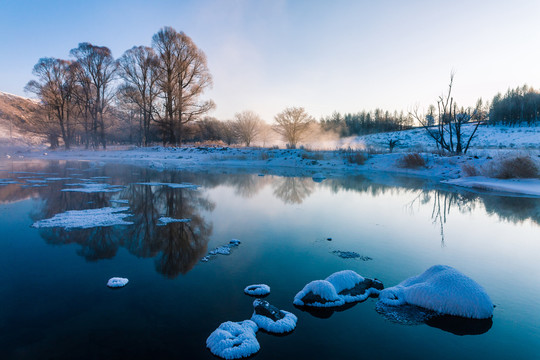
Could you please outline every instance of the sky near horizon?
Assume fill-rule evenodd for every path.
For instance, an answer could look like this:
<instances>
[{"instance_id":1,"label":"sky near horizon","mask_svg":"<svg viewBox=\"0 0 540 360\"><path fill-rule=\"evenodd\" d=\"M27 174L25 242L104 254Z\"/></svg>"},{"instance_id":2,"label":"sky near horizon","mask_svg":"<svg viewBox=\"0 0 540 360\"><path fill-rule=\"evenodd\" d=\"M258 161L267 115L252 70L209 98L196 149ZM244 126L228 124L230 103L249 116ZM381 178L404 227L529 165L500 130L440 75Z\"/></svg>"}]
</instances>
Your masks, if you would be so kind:
<instances>
[{"instance_id":1,"label":"sky near horizon","mask_svg":"<svg viewBox=\"0 0 540 360\"><path fill-rule=\"evenodd\" d=\"M256 0L158 0L58 1L0 0L0 91L31 97L23 91L25 85L32 77L31 70L40 57L69 58L69 51L83 41L110 48L115 58L134 45L151 45L151 36L165 25L187 33L206 54L215 86L204 94L215 101L217 107L210 115L223 120L232 118L237 111L254 110L270 123L275 114L290 106L302 106L317 119L337 111L344 113L381 108L391 111L407 111L418 105L424 109L446 90L451 71L455 72L454 96L459 105L472 106L479 97L489 101L496 93L525 84L540 89L540 0L490 1L369 1L337 0L330 1Z\"/></svg>"}]
</instances>

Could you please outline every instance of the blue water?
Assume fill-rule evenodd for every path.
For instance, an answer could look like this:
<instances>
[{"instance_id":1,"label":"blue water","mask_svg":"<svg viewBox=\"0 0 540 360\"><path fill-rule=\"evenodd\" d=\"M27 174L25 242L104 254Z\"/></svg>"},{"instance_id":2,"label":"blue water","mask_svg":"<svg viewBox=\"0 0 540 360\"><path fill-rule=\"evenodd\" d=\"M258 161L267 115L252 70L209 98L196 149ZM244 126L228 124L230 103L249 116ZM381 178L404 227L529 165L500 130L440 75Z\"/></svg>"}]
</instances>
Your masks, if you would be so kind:
<instances>
[{"instance_id":1,"label":"blue water","mask_svg":"<svg viewBox=\"0 0 540 360\"><path fill-rule=\"evenodd\" d=\"M206 174L175 171L157 171L124 165L83 162L20 162L0 163L0 179L17 179L21 184L0 185L0 359L78 359L215 358L205 347L206 337L225 320L239 321L251 318L253 299L242 292L248 284L265 283L272 287L269 303L298 315L298 326L292 334L277 337L260 331L257 336L261 346L257 359L332 359L369 357L379 359L535 359L540 348L540 200L464 192L416 179L360 176L330 179L321 183L305 178L219 173ZM448 322L410 325L394 323L375 311L376 298L339 311L314 314L292 306L293 297L309 281L325 278L336 270L351 269L366 277L378 278L389 287L436 264L451 265L483 285L496 306L492 321L477 328L471 322L452 327ZM37 229L30 226L37 221L68 210L99 208L109 206L129 206L133 225L83 229ZM97 176L108 177L94 181L126 186L121 192L85 194L60 190ZM228 243L234 237L243 242L227 256L220 255L205 264L199 260L212 249ZM202 186L198 190L136 185L140 182L194 183ZM113 276L130 278L127 287L113 291L104 285ZM157 226L159 216L193 219L190 223ZM343 259L334 254L335 250L355 252L372 260ZM49 181L42 188L26 181L51 177L69 177L73 179ZM110 199L127 199L129 204L116 204Z\"/></svg>"}]
</instances>

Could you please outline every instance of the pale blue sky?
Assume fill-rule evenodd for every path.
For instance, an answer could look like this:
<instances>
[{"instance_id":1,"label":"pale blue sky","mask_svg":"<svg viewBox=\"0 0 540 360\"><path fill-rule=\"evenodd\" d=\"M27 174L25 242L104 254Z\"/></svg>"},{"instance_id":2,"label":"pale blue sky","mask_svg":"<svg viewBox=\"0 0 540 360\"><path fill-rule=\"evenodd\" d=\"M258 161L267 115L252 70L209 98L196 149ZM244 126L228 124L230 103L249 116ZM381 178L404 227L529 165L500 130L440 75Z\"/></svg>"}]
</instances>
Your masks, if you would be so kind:
<instances>
[{"instance_id":1,"label":"pale blue sky","mask_svg":"<svg viewBox=\"0 0 540 360\"><path fill-rule=\"evenodd\" d=\"M278 0L244 1L206 0L192 1L54 1L0 0L0 90L24 96L23 86L32 78L31 71L38 58L47 56L68 58L70 49L85 41L110 47L115 58L134 45L149 45L153 34L164 25L186 32L206 54L215 85L206 95L216 102L217 108L211 115L224 119L231 118L235 112L250 109L260 113L267 122L286 106L303 106L315 117L331 114L334 110L352 112L380 107L390 110L408 110L417 104L425 108L445 90L451 70L455 70L455 97L460 105L473 105L478 96L488 100L497 92L525 84L540 88L540 1L356 1L282 1Z\"/></svg>"}]
</instances>

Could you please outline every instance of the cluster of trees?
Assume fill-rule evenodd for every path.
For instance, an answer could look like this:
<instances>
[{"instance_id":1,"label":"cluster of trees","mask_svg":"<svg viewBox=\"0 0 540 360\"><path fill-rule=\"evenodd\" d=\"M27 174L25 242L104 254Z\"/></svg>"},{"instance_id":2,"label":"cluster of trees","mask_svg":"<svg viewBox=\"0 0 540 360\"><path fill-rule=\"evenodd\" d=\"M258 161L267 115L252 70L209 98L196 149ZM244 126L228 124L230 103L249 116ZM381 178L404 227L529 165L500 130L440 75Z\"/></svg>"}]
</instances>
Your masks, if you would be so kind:
<instances>
[{"instance_id":1,"label":"cluster of trees","mask_svg":"<svg viewBox=\"0 0 540 360\"><path fill-rule=\"evenodd\" d=\"M205 55L188 36L169 27L164 27L152 37L152 47L136 46L126 51L117 61L107 47L83 43L70 51L71 59L43 58L34 66L33 73L36 78L27 84L26 90L37 95L42 104L42 111L34 116L28 127L34 132L48 137L52 146L58 145L60 138L67 149L74 144L105 148L108 140L114 140L116 136L109 136L109 132L138 144L146 145L159 139L165 144L178 144L182 142L184 126L196 120L214 107L212 100L202 101L200 97L206 89L212 85L212 79L208 69Z\"/></svg>"},{"instance_id":2,"label":"cluster of trees","mask_svg":"<svg viewBox=\"0 0 540 360\"><path fill-rule=\"evenodd\" d=\"M336 132L339 136L343 137L393 131L404 130L412 127L413 123L413 119L410 115L395 111L392 113L381 109L377 109L371 112L363 111L354 114L348 113L343 115L338 112L334 112L331 116L324 117L319 121L324 130Z\"/></svg>"},{"instance_id":3,"label":"cluster of trees","mask_svg":"<svg viewBox=\"0 0 540 360\"><path fill-rule=\"evenodd\" d=\"M500 124L513 126L526 124L529 125L536 124L540 119L540 93L532 88L526 85L513 89L509 89L504 96L499 93L493 98L489 113L489 124Z\"/></svg>"}]
</instances>

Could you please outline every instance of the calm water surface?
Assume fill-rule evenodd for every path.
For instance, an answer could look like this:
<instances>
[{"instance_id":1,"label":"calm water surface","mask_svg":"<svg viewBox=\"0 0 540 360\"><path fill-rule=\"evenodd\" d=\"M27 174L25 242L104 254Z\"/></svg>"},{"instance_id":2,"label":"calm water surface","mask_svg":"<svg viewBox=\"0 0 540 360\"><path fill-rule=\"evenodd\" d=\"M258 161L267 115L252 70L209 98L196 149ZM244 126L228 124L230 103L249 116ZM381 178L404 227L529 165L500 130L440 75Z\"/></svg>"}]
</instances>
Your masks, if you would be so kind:
<instances>
[{"instance_id":1,"label":"calm water surface","mask_svg":"<svg viewBox=\"0 0 540 360\"><path fill-rule=\"evenodd\" d=\"M257 336L262 348L256 359L343 359L347 358L404 359L538 359L540 339L540 200L458 192L419 180L387 178L369 180L361 176L330 179L318 184L311 179L251 174L206 174L175 171L158 171L131 166L86 162L0 162L0 179L16 180L18 184L0 185L0 359L98 359L115 358L138 359L155 358L214 359L205 346L206 337L224 321L250 319L253 299L242 292L248 284L265 283L272 287L269 303L298 315L298 326L294 332L283 337L260 332ZM293 307L292 298L309 281L322 279L339 270L351 269L366 277L376 277L389 287L436 264L451 265L483 285L496 306L492 323L453 325L449 322L409 325L392 322L375 311L376 298L340 311L312 313ZM110 206L129 206L133 225L67 230L60 228L37 229L30 226L37 221L68 210L92 209ZM126 186L118 193L93 193L61 192L71 184L88 181ZM214 248L228 243L233 237L243 241L229 256L219 256L205 264L199 260ZM202 186L197 190L135 184L142 182L192 183ZM112 275L130 278L128 286L117 291L104 286ZM159 216L193 219L190 223L157 226ZM333 251L353 251L372 260L342 259ZM115 199L128 200L128 205L110 201ZM39 182L52 177L68 179Z\"/></svg>"}]
</instances>

